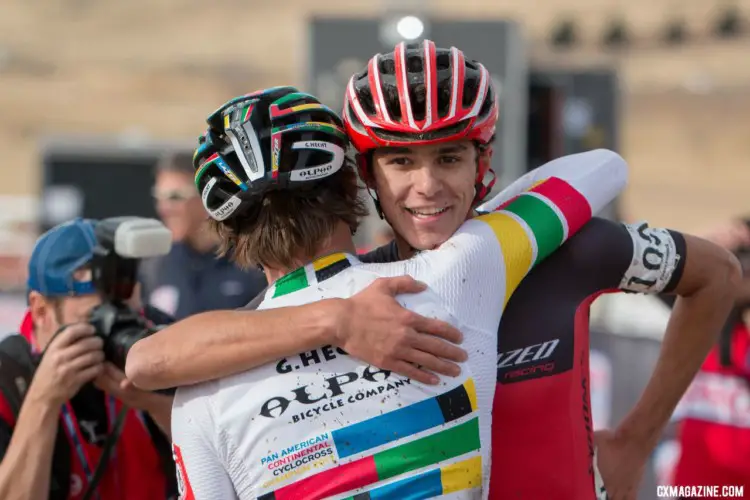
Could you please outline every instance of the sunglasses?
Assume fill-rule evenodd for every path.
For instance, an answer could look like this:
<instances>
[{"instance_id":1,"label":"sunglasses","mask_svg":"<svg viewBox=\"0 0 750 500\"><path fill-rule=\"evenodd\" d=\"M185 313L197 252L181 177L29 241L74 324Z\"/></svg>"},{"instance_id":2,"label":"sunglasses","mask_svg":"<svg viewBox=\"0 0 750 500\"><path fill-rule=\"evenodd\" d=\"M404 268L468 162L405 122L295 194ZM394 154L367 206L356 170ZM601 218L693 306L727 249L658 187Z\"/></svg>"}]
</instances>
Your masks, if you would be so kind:
<instances>
[{"instance_id":1,"label":"sunglasses","mask_svg":"<svg viewBox=\"0 0 750 500\"><path fill-rule=\"evenodd\" d=\"M168 202L183 202L191 199L199 195L193 185L178 189L162 190L152 189L152 196L156 202L161 202L163 201Z\"/></svg>"}]
</instances>

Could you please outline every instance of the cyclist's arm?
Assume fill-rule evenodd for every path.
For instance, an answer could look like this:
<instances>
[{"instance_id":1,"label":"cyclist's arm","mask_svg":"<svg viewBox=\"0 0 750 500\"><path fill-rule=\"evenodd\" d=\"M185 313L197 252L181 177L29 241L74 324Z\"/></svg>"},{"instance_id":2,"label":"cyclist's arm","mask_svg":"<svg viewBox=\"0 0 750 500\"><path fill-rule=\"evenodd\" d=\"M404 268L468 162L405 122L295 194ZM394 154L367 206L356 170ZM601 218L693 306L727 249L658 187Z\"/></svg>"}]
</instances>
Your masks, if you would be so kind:
<instances>
[{"instance_id":1,"label":"cyclist's arm","mask_svg":"<svg viewBox=\"0 0 750 500\"><path fill-rule=\"evenodd\" d=\"M738 261L731 253L705 240L684 234L685 248L684 269L675 284L673 292L678 296L668 323L659 357L652 376L636 406L624 419L617 430L624 438L638 440L648 451L655 445L681 397L687 389L716 340L732 307L741 284L742 274Z\"/></svg>"},{"instance_id":2,"label":"cyclist's arm","mask_svg":"<svg viewBox=\"0 0 750 500\"><path fill-rule=\"evenodd\" d=\"M1 430L6 446L0 452L0 498L10 500L34 500L48 497L52 470L52 462L59 420L59 408L33 399L29 397L23 403L16 423L14 427L3 420Z\"/></svg>"},{"instance_id":3,"label":"cyclist's arm","mask_svg":"<svg viewBox=\"0 0 750 500\"><path fill-rule=\"evenodd\" d=\"M453 363L465 360L465 353L454 344L461 343L461 333L446 323L424 317L403 308L393 297L400 294L421 292L424 287L408 275L378 280L349 299L332 299L301 306L259 311L214 311L193 316L174 324L135 344L127 357L126 374L138 387L153 390L192 384L237 373L302 352L329 345L340 347L359 359L424 383L438 383L435 374L454 375L458 367Z\"/></svg>"},{"instance_id":4,"label":"cyclist's arm","mask_svg":"<svg viewBox=\"0 0 750 500\"><path fill-rule=\"evenodd\" d=\"M589 282L591 292L608 289L640 293L672 293L678 296L669 321L655 370L640 400L616 430L625 438L642 445L645 453L650 452L658 440L676 406L713 345L733 304L735 294L741 279L739 265L732 254L705 240L665 229L649 227L646 223L630 224L618 224L603 220L594 220L563 251L569 252L575 275Z\"/></svg>"},{"instance_id":5,"label":"cyclist's arm","mask_svg":"<svg viewBox=\"0 0 750 500\"><path fill-rule=\"evenodd\" d=\"M128 353L126 365L126 375L139 389L154 390L192 384L207 380L223 377L291 355L332 343L341 312L336 301L321 301L315 304L258 311L212 311L191 316L171 325L151 336L137 342Z\"/></svg>"},{"instance_id":6,"label":"cyclist's arm","mask_svg":"<svg viewBox=\"0 0 750 500\"><path fill-rule=\"evenodd\" d=\"M219 440L221 432L211 414L210 407L210 396L203 393L204 386L195 386L178 390L173 407L172 428L173 452L177 469L178 486L181 493L181 498L199 500L225 499L230 500L237 498L235 490L222 459Z\"/></svg>"}]
</instances>

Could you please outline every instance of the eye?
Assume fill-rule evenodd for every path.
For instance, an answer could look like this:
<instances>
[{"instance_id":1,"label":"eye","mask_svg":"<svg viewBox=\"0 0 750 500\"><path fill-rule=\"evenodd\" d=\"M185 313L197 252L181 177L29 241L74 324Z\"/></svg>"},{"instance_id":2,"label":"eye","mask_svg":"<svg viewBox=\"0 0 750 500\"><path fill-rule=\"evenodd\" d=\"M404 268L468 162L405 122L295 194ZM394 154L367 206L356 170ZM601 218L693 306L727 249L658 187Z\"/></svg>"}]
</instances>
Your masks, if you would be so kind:
<instances>
[{"instance_id":1,"label":"eye","mask_svg":"<svg viewBox=\"0 0 750 500\"><path fill-rule=\"evenodd\" d=\"M442 164L453 164L461 161L461 157L454 155L441 155L439 158L439 162Z\"/></svg>"},{"instance_id":2,"label":"eye","mask_svg":"<svg viewBox=\"0 0 750 500\"><path fill-rule=\"evenodd\" d=\"M395 165L404 166L411 164L411 159L407 157L392 157L387 160L387 164Z\"/></svg>"}]
</instances>

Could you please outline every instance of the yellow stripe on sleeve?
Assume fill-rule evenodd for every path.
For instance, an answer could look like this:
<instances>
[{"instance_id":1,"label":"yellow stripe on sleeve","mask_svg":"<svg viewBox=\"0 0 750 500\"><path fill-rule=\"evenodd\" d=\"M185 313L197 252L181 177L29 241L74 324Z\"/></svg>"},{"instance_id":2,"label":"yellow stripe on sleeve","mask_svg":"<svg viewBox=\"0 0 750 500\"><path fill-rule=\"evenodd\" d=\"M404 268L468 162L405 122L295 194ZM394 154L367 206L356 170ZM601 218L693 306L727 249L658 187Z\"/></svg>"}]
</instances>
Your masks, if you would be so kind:
<instances>
[{"instance_id":1,"label":"yellow stripe on sleeve","mask_svg":"<svg viewBox=\"0 0 750 500\"><path fill-rule=\"evenodd\" d=\"M464 383L464 387L467 393L470 403L472 411L476 411L478 409L476 391L474 382L472 378L468 378Z\"/></svg>"},{"instance_id":2,"label":"yellow stripe on sleeve","mask_svg":"<svg viewBox=\"0 0 750 500\"><path fill-rule=\"evenodd\" d=\"M480 216L475 219L486 223L493 231L501 247L506 270L506 288L503 308L507 303L510 297L532 266L534 254L534 247L526 230L519 222L506 213L501 211Z\"/></svg>"},{"instance_id":3,"label":"yellow stripe on sleeve","mask_svg":"<svg viewBox=\"0 0 750 500\"><path fill-rule=\"evenodd\" d=\"M454 464L452 464L441 468L441 472L442 494L445 495L454 492L469 489L481 486L482 482L482 460L480 455Z\"/></svg>"}]
</instances>

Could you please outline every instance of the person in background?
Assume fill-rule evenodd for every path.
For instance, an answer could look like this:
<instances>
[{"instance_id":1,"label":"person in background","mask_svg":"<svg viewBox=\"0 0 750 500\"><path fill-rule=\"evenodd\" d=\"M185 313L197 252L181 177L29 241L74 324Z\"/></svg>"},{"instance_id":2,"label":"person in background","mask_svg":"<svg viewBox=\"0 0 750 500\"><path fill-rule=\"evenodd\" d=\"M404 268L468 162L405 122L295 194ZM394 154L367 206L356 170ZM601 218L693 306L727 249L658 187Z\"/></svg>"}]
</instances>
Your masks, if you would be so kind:
<instances>
[{"instance_id":1,"label":"person in background","mask_svg":"<svg viewBox=\"0 0 750 500\"><path fill-rule=\"evenodd\" d=\"M175 497L177 487L168 434L172 397L136 389L123 372L104 360L103 342L88 322L91 311L102 302L92 281L91 262L96 244L95 221L77 219L51 229L39 238L31 255L28 272L28 295L29 311L20 335L7 336L0 345L0 499L28 499L79 500L90 487L100 498L110 500L161 500ZM114 452L103 464L98 486L91 486L104 450L114 445ZM164 315L146 307L142 314L153 324L163 325ZM109 438L123 417L120 435Z\"/></svg>"},{"instance_id":2,"label":"person in background","mask_svg":"<svg viewBox=\"0 0 750 500\"><path fill-rule=\"evenodd\" d=\"M717 485L721 487L730 486L743 486L746 494L750 494L750 270L750 219L732 221L709 232L705 237L736 254L742 265L745 277L734 309L718 343L710 353L672 417L676 423L677 447L673 456L677 460L674 470L665 474L664 481L676 486Z\"/></svg>"},{"instance_id":3,"label":"person in background","mask_svg":"<svg viewBox=\"0 0 750 500\"><path fill-rule=\"evenodd\" d=\"M207 229L207 217L193 180L192 154L188 152L174 152L164 157L157 165L153 195L159 217L173 234L173 247L168 255L142 262L140 280L142 284L144 301L179 319L201 312L220 309L233 309L244 306L266 287L266 281L263 273L255 269L242 270L235 266L227 257L216 257L217 241L215 235Z\"/></svg>"}]
</instances>

